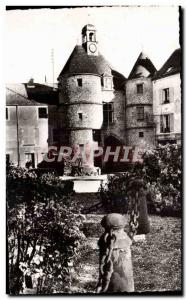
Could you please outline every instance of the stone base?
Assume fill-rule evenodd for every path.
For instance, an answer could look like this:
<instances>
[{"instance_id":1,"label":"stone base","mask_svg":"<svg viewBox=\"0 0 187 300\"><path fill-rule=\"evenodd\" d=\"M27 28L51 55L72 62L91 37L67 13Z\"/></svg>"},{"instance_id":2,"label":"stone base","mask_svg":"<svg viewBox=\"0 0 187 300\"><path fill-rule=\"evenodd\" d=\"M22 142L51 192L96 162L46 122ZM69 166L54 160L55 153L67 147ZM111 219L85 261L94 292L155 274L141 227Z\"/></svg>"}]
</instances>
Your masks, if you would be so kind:
<instances>
[{"instance_id":1,"label":"stone base","mask_svg":"<svg viewBox=\"0 0 187 300\"><path fill-rule=\"evenodd\" d=\"M73 188L76 193L96 193L99 191L101 184L103 184L107 183L107 175L100 175L96 176L78 176L76 177L66 176L61 177L59 178L63 181L73 181L74 185L74 188Z\"/></svg>"}]
</instances>

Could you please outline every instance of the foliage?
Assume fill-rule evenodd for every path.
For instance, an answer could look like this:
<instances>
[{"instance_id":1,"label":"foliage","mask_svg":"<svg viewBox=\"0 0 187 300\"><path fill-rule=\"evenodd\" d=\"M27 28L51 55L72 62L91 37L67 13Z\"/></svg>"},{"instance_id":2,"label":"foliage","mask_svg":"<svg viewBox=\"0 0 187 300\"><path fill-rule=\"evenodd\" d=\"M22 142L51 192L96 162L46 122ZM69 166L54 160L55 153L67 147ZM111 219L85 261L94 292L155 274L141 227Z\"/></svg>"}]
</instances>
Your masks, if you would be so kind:
<instances>
[{"instance_id":1,"label":"foliage","mask_svg":"<svg viewBox=\"0 0 187 300\"><path fill-rule=\"evenodd\" d=\"M116 211L127 212L127 190L129 181L134 178L137 177L144 179L148 193L147 195L149 212L165 215L179 215L181 211L181 150L180 146L173 144L168 144L155 149L146 151L143 156L143 163L136 163L126 172L110 177L108 183L100 188L100 197L107 211Z\"/></svg>"},{"instance_id":2,"label":"foliage","mask_svg":"<svg viewBox=\"0 0 187 300\"><path fill-rule=\"evenodd\" d=\"M69 183L66 187L54 174L45 174L38 176L35 170L30 170L14 167L10 167L7 171L7 216L8 238L9 268L9 286L11 294L19 294L24 290L25 286L28 287L28 279L33 280L30 286L36 288L36 293L71 292L71 269L75 269L76 261L80 254L80 250L84 240L84 235L81 230L83 219L79 211L71 201L71 196L72 188Z\"/></svg>"}]
</instances>

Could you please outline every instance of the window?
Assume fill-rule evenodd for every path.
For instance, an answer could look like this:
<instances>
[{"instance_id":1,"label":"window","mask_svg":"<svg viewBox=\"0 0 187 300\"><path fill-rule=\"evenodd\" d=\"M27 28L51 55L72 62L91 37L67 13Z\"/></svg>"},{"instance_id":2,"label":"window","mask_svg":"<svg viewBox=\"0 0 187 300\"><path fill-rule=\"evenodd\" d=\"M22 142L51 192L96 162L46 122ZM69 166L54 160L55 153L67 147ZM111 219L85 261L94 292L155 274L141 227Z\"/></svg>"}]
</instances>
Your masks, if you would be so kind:
<instances>
[{"instance_id":1,"label":"window","mask_svg":"<svg viewBox=\"0 0 187 300\"><path fill-rule=\"evenodd\" d=\"M109 125L113 123L114 123L114 104L112 103L104 103L103 106L103 121L104 125Z\"/></svg>"},{"instance_id":2,"label":"window","mask_svg":"<svg viewBox=\"0 0 187 300\"><path fill-rule=\"evenodd\" d=\"M163 133L168 133L172 131L171 129L171 125L173 128L173 120L172 115L166 114L168 115L161 115L160 118L160 132Z\"/></svg>"},{"instance_id":3,"label":"window","mask_svg":"<svg viewBox=\"0 0 187 300\"><path fill-rule=\"evenodd\" d=\"M139 136L140 138L144 137L144 132L139 132Z\"/></svg>"},{"instance_id":4,"label":"window","mask_svg":"<svg viewBox=\"0 0 187 300\"><path fill-rule=\"evenodd\" d=\"M34 168L35 166L35 158L34 153L25 153L25 164L26 168L30 168L30 167Z\"/></svg>"},{"instance_id":5,"label":"window","mask_svg":"<svg viewBox=\"0 0 187 300\"><path fill-rule=\"evenodd\" d=\"M8 120L8 108L6 108L6 120Z\"/></svg>"},{"instance_id":6,"label":"window","mask_svg":"<svg viewBox=\"0 0 187 300\"><path fill-rule=\"evenodd\" d=\"M143 84L137 84L137 94L143 94Z\"/></svg>"},{"instance_id":7,"label":"window","mask_svg":"<svg viewBox=\"0 0 187 300\"><path fill-rule=\"evenodd\" d=\"M39 118L48 118L47 109L46 107L40 107L38 108Z\"/></svg>"},{"instance_id":8,"label":"window","mask_svg":"<svg viewBox=\"0 0 187 300\"><path fill-rule=\"evenodd\" d=\"M94 33L89 33L89 39L90 41L94 41Z\"/></svg>"},{"instance_id":9,"label":"window","mask_svg":"<svg viewBox=\"0 0 187 300\"><path fill-rule=\"evenodd\" d=\"M111 91L112 87L112 78L108 76L102 76L101 79L101 85L103 88L104 89L110 89Z\"/></svg>"},{"instance_id":10,"label":"window","mask_svg":"<svg viewBox=\"0 0 187 300\"><path fill-rule=\"evenodd\" d=\"M80 120L82 121L83 119L83 114L82 113L78 113L79 119Z\"/></svg>"},{"instance_id":11,"label":"window","mask_svg":"<svg viewBox=\"0 0 187 300\"><path fill-rule=\"evenodd\" d=\"M82 87L82 79L80 78L78 79L77 80L77 85L80 87Z\"/></svg>"},{"instance_id":12,"label":"window","mask_svg":"<svg viewBox=\"0 0 187 300\"><path fill-rule=\"evenodd\" d=\"M169 103L171 101L169 100L170 98L169 88L165 88L164 90L163 88L163 104Z\"/></svg>"},{"instance_id":13,"label":"window","mask_svg":"<svg viewBox=\"0 0 187 300\"><path fill-rule=\"evenodd\" d=\"M137 112L137 120L139 121L144 120L144 108L145 107L141 106L136 108Z\"/></svg>"},{"instance_id":14,"label":"window","mask_svg":"<svg viewBox=\"0 0 187 300\"><path fill-rule=\"evenodd\" d=\"M10 163L10 154L6 154L6 165L9 165Z\"/></svg>"}]
</instances>

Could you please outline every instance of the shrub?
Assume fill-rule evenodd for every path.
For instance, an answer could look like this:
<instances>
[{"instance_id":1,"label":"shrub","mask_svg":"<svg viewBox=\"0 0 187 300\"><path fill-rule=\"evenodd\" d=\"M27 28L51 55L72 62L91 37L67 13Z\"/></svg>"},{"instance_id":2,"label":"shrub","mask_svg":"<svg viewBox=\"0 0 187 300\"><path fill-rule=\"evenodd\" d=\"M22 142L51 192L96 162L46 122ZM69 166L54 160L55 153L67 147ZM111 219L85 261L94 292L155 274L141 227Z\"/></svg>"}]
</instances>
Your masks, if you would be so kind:
<instances>
[{"instance_id":1,"label":"shrub","mask_svg":"<svg viewBox=\"0 0 187 300\"><path fill-rule=\"evenodd\" d=\"M77 208L71 201L71 195L72 189L71 185L65 185L53 174L44 174L38 177L35 171L14 167L7 169L7 217L8 239L9 267L9 289L11 294L20 294L24 289L25 285L32 287L33 283L38 293L71 292L71 274L70 269L75 265L80 253L80 249L83 244L84 239L84 235L81 230L83 218Z\"/></svg>"},{"instance_id":2,"label":"shrub","mask_svg":"<svg viewBox=\"0 0 187 300\"><path fill-rule=\"evenodd\" d=\"M180 146L173 144L168 144L164 146L161 146L157 149L147 150L143 155L143 164L137 163L129 167L128 171L121 174L109 177L108 184L100 188L100 198L107 212L127 212L127 187L130 180L135 177L139 177L143 179L146 184L148 206L149 212L164 215L179 216L181 212L181 150Z\"/></svg>"}]
</instances>

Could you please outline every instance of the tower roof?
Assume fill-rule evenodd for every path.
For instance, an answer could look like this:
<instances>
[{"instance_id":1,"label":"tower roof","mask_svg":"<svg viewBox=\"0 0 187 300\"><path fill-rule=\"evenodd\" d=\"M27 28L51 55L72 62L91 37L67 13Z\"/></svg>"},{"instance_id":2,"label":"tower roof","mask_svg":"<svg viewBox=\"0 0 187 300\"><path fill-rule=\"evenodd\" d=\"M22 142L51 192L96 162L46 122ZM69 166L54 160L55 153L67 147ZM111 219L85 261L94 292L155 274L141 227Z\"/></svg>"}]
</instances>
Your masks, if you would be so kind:
<instances>
[{"instance_id":1,"label":"tower roof","mask_svg":"<svg viewBox=\"0 0 187 300\"><path fill-rule=\"evenodd\" d=\"M81 45L77 45L74 49L65 65L60 74L58 78L65 75L87 74L91 74L102 75L103 73L107 73L111 74L111 68L109 64L103 56L99 53L98 56L90 55L87 54L85 50Z\"/></svg>"},{"instance_id":2,"label":"tower roof","mask_svg":"<svg viewBox=\"0 0 187 300\"><path fill-rule=\"evenodd\" d=\"M86 24L82 29L82 34L85 33L86 30L95 30L95 26L91 24Z\"/></svg>"},{"instance_id":3,"label":"tower roof","mask_svg":"<svg viewBox=\"0 0 187 300\"><path fill-rule=\"evenodd\" d=\"M172 75L173 75L180 72L181 70L181 49L179 48L172 53L168 59L161 68L156 74L154 78L155 79L165 77Z\"/></svg>"},{"instance_id":4,"label":"tower roof","mask_svg":"<svg viewBox=\"0 0 187 300\"><path fill-rule=\"evenodd\" d=\"M155 75L156 69L152 62L149 58L145 53L141 52L131 71L129 76L128 79L133 79L141 77L151 77Z\"/></svg>"}]
</instances>

